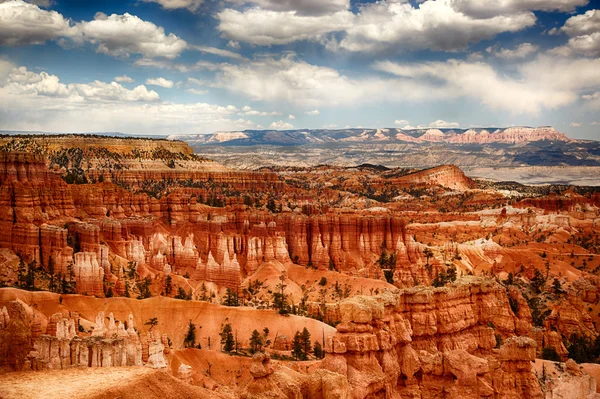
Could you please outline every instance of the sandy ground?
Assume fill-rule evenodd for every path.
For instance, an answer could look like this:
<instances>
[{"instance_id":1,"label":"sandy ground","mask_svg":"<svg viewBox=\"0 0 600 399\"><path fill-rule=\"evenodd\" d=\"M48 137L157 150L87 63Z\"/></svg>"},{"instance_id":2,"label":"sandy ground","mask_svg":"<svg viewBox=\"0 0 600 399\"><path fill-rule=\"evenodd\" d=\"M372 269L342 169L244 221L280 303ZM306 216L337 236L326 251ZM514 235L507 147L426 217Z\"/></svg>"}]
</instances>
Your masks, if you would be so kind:
<instances>
[{"instance_id":1,"label":"sandy ground","mask_svg":"<svg viewBox=\"0 0 600 399\"><path fill-rule=\"evenodd\" d=\"M187 398L224 399L225 397L216 392L182 382L163 370L158 370L142 367L124 367L120 368L90 368L37 372L27 372L11 373L0 375L0 398L5 399L17 398L22 399L68 399L72 398L85 399L126 399L149 398L164 399Z\"/></svg>"},{"instance_id":2,"label":"sandy ground","mask_svg":"<svg viewBox=\"0 0 600 399\"><path fill-rule=\"evenodd\" d=\"M600 167L592 166L562 167L564 166L549 167L541 166L510 167L487 168L462 168L469 177L491 179L497 181L515 181L524 184L530 184L534 185L543 184L568 184L586 186L600 186Z\"/></svg>"},{"instance_id":3,"label":"sandy ground","mask_svg":"<svg viewBox=\"0 0 600 399\"><path fill-rule=\"evenodd\" d=\"M125 385L140 380L157 373L154 369L140 367L133 367L129 368L113 368L75 369L59 371L11 373L0 375L0 398L20 398L25 399L32 398L87 398L106 390L114 386Z\"/></svg>"}]
</instances>

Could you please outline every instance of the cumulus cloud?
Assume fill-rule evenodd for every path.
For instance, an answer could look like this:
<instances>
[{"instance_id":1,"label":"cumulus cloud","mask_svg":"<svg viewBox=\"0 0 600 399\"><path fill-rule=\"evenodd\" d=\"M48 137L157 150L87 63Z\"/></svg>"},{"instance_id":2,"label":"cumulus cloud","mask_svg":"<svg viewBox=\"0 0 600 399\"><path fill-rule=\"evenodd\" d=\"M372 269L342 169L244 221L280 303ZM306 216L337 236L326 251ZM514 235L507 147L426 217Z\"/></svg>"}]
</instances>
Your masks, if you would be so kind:
<instances>
[{"instance_id":1,"label":"cumulus cloud","mask_svg":"<svg viewBox=\"0 0 600 399\"><path fill-rule=\"evenodd\" d=\"M552 109L572 103L576 100L580 91L600 86L600 59L592 60L581 59L577 60L558 59L550 57L539 57L535 60L518 67L519 76L512 78L499 73L490 65L485 63L450 60L446 62L434 62L415 64L404 64L385 61L375 63L374 68L389 73L402 79L409 79L415 86L428 85L432 81L438 81L437 96L448 95L471 97L493 109L501 109L516 113L538 114L542 109ZM577 71L576 75L571 71Z\"/></svg>"},{"instance_id":2,"label":"cumulus cloud","mask_svg":"<svg viewBox=\"0 0 600 399\"><path fill-rule=\"evenodd\" d=\"M100 12L95 15L93 20L72 24L58 12L43 10L34 4L27 3L21 0L0 3L0 45L8 45L12 46L30 44L42 44L49 40L60 39L61 43L66 37L76 43L90 42L97 45L98 52L114 56L128 57L132 54L140 54L146 57L161 57L172 59L176 57L187 48L187 43L172 33L166 34L163 28L128 13L121 15L113 14L109 16Z\"/></svg>"},{"instance_id":3,"label":"cumulus cloud","mask_svg":"<svg viewBox=\"0 0 600 399\"><path fill-rule=\"evenodd\" d=\"M288 114L288 119L293 120L297 118L293 115L291 114L290 114L289 116Z\"/></svg>"},{"instance_id":4,"label":"cumulus cloud","mask_svg":"<svg viewBox=\"0 0 600 399\"><path fill-rule=\"evenodd\" d=\"M121 83L130 83L134 82L134 79L126 75L121 75L123 76L118 76L114 78L114 81Z\"/></svg>"},{"instance_id":5,"label":"cumulus cloud","mask_svg":"<svg viewBox=\"0 0 600 399\"><path fill-rule=\"evenodd\" d=\"M188 92L192 94L199 95L204 95L208 93L208 90L197 89L193 88L188 88L190 89L186 89L186 92Z\"/></svg>"},{"instance_id":6,"label":"cumulus cloud","mask_svg":"<svg viewBox=\"0 0 600 399\"><path fill-rule=\"evenodd\" d=\"M573 54L582 54L586 56L600 56L600 10L588 10L583 14L577 15L569 18L565 23L563 27L558 30L554 29L550 33L556 33L560 32L565 33L570 37L566 45L558 47L552 50L556 54L564 56L569 56Z\"/></svg>"},{"instance_id":7,"label":"cumulus cloud","mask_svg":"<svg viewBox=\"0 0 600 399\"><path fill-rule=\"evenodd\" d=\"M552 11L569 12L574 11L577 7L587 5L589 0L490 0L451 0L450 3L455 10L477 18L489 18L496 15L502 15L513 14L526 11Z\"/></svg>"},{"instance_id":8,"label":"cumulus cloud","mask_svg":"<svg viewBox=\"0 0 600 399\"><path fill-rule=\"evenodd\" d=\"M401 119L403 120L395 120L394 123L396 125L408 125L409 123L409 121L405 120Z\"/></svg>"},{"instance_id":9,"label":"cumulus cloud","mask_svg":"<svg viewBox=\"0 0 600 399\"><path fill-rule=\"evenodd\" d=\"M115 82L108 83L99 81L83 84L63 84L57 76L42 72L38 73L30 71L25 67L18 67L13 69L0 80L0 95L4 98L14 97L21 101L34 100L39 97L50 98L61 98L70 103L93 102L132 102L139 101L150 102L160 100L159 96L156 92L147 89L144 85L140 85L130 90Z\"/></svg>"},{"instance_id":10,"label":"cumulus cloud","mask_svg":"<svg viewBox=\"0 0 600 399\"><path fill-rule=\"evenodd\" d=\"M336 124L326 124L321 127L324 129L335 129L339 126Z\"/></svg>"},{"instance_id":11,"label":"cumulus cloud","mask_svg":"<svg viewBox=\"0 0 600 399\"><path fill-rule=\"evenodd\" d=\"M538 45L534 45L530 43L522 43L513 49L509 49L503 48L497 49L494 47L489 47L485 50L489 53L499 58L502 58L508 60L522 59L527 57L532 54L538 51L539 47Z\"/></svg>"},{"instance_id":12,"label":"cumulus cloud","mask_svg":"<svg viewBox=\"0 0 600 399\"><path fill-rule=\"evenodd\" d=\"M128 57L132 54L141 54L145 57L163 57L169 59L175 58L187 48L187 43L172 33L165 34L164 28L158 26L151 22L145 21L136 16L126 13L122 15L113 14L109 16L102 13L97 13L92 21L80 23L79 27L85 38L98 46L97 51L108 55Z\"/></svg>"},{"instance_id":13,"label":"cumulus cloud","mask_svg":"<svg viewBox=\"0 0 600 399\"><path fill-rule=\"evenodd\" d=\"M272 111L271 112L254 110L252 107L248 106L244 106L239 114L239 115L250 116L278 116L282 114L280 112Z\"/></svg>"},{"instance_id":14,"label":"cumulus cloud","mask_svg":"<svg viewBox=\"0 0 600 399\"><path fill-rule=\"evenodd\" d=\"M76 28L70 25L69 21L56 11L48 11L40 9L37 5L27 3L21 0L17 0L0 3L0 45L15 46L29 44L42 44L49 40L53 40L62 37L71 37L76 36L78 32Z\"/></svg>"},{"instance_id":15,"label":"cumulus cloud","mask_svg":"<svg viewBox=\"0 0 600 399\"><path fill-rule=\"evenodd\" d=\"M224 63L217 66L216 80L213 85L248 97L254 101L285 102L304 107L350 105L359 102L426 100L435 97L442 98L450 95L439 90L436 84L415 84L411 80L388 79L373 77L354 79L341 74L336 69L310 64L288 56L281 58L264 57L237 65Z\"/></svg>"},{"instance_id":16,"label":"cumulus cloud","mask_svg":"<svg viewBox=\"0 0 600 399\"><path fill-rule=\"evenodd\" d=\"M320 114L320 111L318 109L314 109L316 110L313 110L305 112L306 115L311 116L316 116Z\"/></svg>"},{"instance_id":17,"label":"cumulus cloud","mask_svg":"<svg viewBox=\"0 0 600 399\"><path fill-rule=\"evenodd\" d=\"M243 11L228 8L215 15L219 21L218 28L225 38L261 45L285 44L302 40L321 40L330 50L372 51L427 49L451 51L467 48L468 44L495 37L498 33L519 31L535 24L536 18L530 10L536 7L506 7L503 11L484 17L467 15L456 8L463 7L454 0L429 0L415 6L406 1L386 0L360 5L357 14L352 13L345 2L334 3L326 2L328 12L311 13L299 4L309 5L313 2L259 0L250 2L258 6ZM343 36L339 42L330 35L337 31Z\"/></svg>"},{"instance_id":18,"label":"cumulus cloud","mask_svg":"<svg viewBox=\"0 0 600 399\"><path fill-rule=\"evenodd\" d=\"M151 2L160 4L164 9L170 10L183 8L192 11L192 12L197 11L200 6L205 0L141 0L147 2Z\"/></svg>"},{"instance_id":19,"label":"cumulus cloud","mask_svg":"<svg viewBox=\"0 0 600 399\"><path fill-rule=\"evenodd\" d=\"M579 122L571 122L569 125L569 126L574 127L582 127L582 124Z\"/></svg>"},{"instance_id":20,"label":"cumulus cloud","mask_svg":"<svg viewBox=\"0 0 600 399\"><path fill-rule=\"evenodd\" d=\"M473 17L456 10L452 0L425 1L416 8L408 2L400 2L388 0L362 6L352 26L346 30L346 35L339 44L340 48L351 51L380 51L426 49L452 51L466 48L469 44L492 38L502 32L516 32L534 25L537 17L530 11L518 11L506 14L496 14L483 18Z\"/></svg>"},{"instance_id":21,"label":"cumulus cloud","mask_svg":"<svg viewBox=\"0 0 600 399\"><path fill-rule=\"evenodd\" d=\"M286 44L302 40L317 40L329 33L343 30L352 26L353 14L347 11L341 11L337 13L317 16L301 15L294 11L275 11L255 8L244 11L240 11L232 9L226 9L220 12L216 16L219 21L218 29L225 38L260 45Z\"/></svg>"},{"instance_id":22,"label":"cumulus cloud","mask_svg":"<svg viewBox=\"0 0 600 399\"><path fill-rule=\"evenodd\" d=\"M460 124L456 122L447 122L443 120L437 120L435 121L430 123L428 127L435 128L457 128L461 125Z\"/></svg>"},{"instance_id":23,"label":"cumulus cloud","mask_svg":"<svg viewBox=\"0 0 600 399\"><path fill-rule=\"evenodd\" d=\"M160 77L156 78L150 78L146 80L146 84L151 85L157 86L165 88L173 88L174 84L174 82L170 80Z\"/></svg>"},{"instance_id":24,"label":"cumulus cloud","mask_svg":"<svg viewBox=\"0 0 600 399\"><path fill-rule=\"evenodd\" d=\"M24 67L15 67L8 62L0 60L0 102L4 105L0 111L0 129L61 131L78 132L101 131L120 131L130 133L174 134L179 133L207 133L218 130L235 130L255 128L253 121L236 117L239 109L231 105L225 106L205 103L183 104L161 102L158 94L141 85L131 90L125 88L116 82L109 83L97 81L83 84L63 84L58 77L44 72L37 73L28 70Z\"/></svg>"},{"instance_id":25,"label":"cumulus cloud","mask_svg":"<svg viewBox=\"0 0 600 399\"><path fill-rule=\"evenodd\" d=\"M232 40L231 40L227 43L227 47L229 47L237 50L241 49L239 42Z\"/></svg>"},{"instance_id":26,"label":"cumulus cloud","mask_svg":"<svg viewBox=\"0 0 600 399\"><path fill-rule=\"evenodd\" d=\"M270 129L279 130L289 130L294 128L295 127L291 124L280 120L281 121L271 123L269 127Z\"/></svg>"},{"instance_id":27,"label":"cumulus cloud","mask_svg":"<svg viewBox=\"0 0 600 399\"><path fill-rule=\"evenodd\" d=\"M329 14L349 9L350 4L350 0L229 0L230 3L238 5L250 4L258 6L262 9L276 11L292 11L296 12L300 15L320 15Z\"/></svg>"}]
</instances>

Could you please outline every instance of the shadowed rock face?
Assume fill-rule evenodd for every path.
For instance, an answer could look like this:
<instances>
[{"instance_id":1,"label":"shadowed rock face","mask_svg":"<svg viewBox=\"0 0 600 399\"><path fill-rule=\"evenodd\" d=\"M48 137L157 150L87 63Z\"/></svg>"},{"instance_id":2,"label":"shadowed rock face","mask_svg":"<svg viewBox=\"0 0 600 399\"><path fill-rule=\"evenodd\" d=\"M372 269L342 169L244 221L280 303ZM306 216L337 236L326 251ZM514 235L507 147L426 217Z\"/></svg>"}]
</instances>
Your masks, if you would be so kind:
<instances>
[{"instance_id":1,"label":"shadowed rock face","mask_svg":"<svg viewBox=\"0 0 600 399\"><path fill-rule=\"evenodd\" d=\"M164 356L166 337L162 337L155 331L141 336L134 328L133 315L129 316L127 324L115 320L111 312L108 316L109 321L107 326L104 312L100 311L90 333L79 331L79 316L77 312L56 313L48 318L19 300L7 303L0 311L4 319L0 327L0 337L2 338L1 353L5 355L0 361L0 369L21 371L36 370L58 370L73 367L114 367L147 365L154 368L166 368ZM45 325L45 332L41 329Z\"/></svg>"},{"instance_id":2,"label":"shadowed rock face","mask_svg":"<svg viewBox=\"0 0 600 399\"><path fill-rule=\"evenodd\" d=\"M531 360L536 359L535 341L526 337L507 338L498 351L495 333L515 336L517 319L510 310L504 290L500 286L485 280L473 279L466 284L440 289L423 288L405 290L376 297L356 297L340 302L342 321L337 327L337 334L327 341L324 368L347 376L353 398L406 396L464 398L499 397L542 398L543 394L535 377L531 372ZM496 331L488 325L493 319Z\"/></svg>"}]
</instances>

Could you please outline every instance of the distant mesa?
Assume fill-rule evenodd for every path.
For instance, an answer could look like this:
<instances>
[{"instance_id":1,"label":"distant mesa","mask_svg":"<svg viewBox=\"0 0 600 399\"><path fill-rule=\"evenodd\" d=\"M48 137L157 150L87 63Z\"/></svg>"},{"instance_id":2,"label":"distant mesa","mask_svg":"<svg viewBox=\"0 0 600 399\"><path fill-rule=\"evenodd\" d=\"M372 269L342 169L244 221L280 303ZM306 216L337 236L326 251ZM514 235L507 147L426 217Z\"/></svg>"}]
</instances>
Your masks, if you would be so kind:
<instances>
[{"instance_id":1,"label":"distant mesa","mask_svg":"<svg viewBox=\"0 0 600 399\"><path fill-rule=\"evenodd\" d=\"M506 128L481 128L459 129L452 128L432 129L399 129L395 128L367 129L306 129L281 131L265 130L250 130L230 132L218 132L207 135L175 135L167 136L171 140L182 140L193 146L207 146L216 144L239 145L303 145L319 143L422 143L477 144L499 143L514 144L541 141L545 140L567 142L573 141L564 134L557 131L551 127L510 127Z\"/></svg>"}]
</instances>

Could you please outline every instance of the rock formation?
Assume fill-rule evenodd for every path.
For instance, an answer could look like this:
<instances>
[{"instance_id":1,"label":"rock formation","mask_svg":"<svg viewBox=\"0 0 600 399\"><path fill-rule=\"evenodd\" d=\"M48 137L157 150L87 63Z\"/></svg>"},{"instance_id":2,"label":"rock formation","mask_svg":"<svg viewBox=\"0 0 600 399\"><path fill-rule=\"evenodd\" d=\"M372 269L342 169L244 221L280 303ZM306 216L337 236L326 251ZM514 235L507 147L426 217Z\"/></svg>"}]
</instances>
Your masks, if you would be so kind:
<instances>
[{"instance_id":1,"label":"rock formation","mask_svg":"<svg viewBox=\"0 0 600 399\"><path fill-rule=\"evenodd\" d=\"M91 335L81 333L78 329L79 316L75 313L68 314L56 313L47 319L45 334L36 333L39 325L37 319L44 317L21 301L11 301L2 311L3 319L0 334L3 344L0 348L4 355L0 367L16 370L48 370L65 369L71 367L113 367L146 365L153 368L163 368L167 366L164 357L164 346L159 335L154 333L140 337L133 327L133 316L129 317L126 329L123 321L115 322L112 312L109 316L109 326L106 326L103 312L98 313ZM143 362L144 344L149 352L149 357Z\"/></svg>"},{"instance_id":2,"label":"rock formation","mask_svg":"<svg viewBox=\"0 0 600 399\"><path fill-rule=\"evenodd\" d=\"M498 352L496 334L512 335L516 333L516 317L511 313L501 289L493 284L474 281L469 284L443 289L413 289L378 297L356 297L340 302L341 322L337 327L337 334L327 342L324 368L347 376L353 398L359 399L383 395L391 397L395 395L406 396L467 398L496 397L543 398L542 392L531 370L530 360L535 359L535 341L525 337L507 338Z\"/></svg>"}]
</instances>

